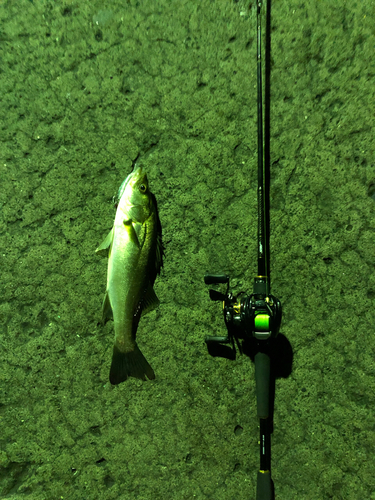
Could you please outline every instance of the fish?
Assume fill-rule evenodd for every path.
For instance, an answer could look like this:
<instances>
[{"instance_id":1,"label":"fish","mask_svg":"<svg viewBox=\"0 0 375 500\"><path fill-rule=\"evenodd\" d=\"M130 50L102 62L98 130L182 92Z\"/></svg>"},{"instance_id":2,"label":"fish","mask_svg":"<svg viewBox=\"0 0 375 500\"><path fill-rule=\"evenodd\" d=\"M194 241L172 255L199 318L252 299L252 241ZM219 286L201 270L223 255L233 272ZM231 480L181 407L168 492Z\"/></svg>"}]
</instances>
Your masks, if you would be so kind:
<instances>
[{"instance_id":1,"label":"fish","mask_svg":"<svg viewBox=\"0 0 375 500\"><path fill-rule=\"evenodd\" d=\"M108 255L107 283L102 308L102 323L113 318L115 337L109 378L111 385L116 385L132 377L143 380L155 378L155 373L137 345L136 334L141 315L153 310L160 304L154 290L154 283L163 266L164 248L162 240L162 230L155 195L150 191L147 176L143 168L135 163L133 169L120 186L116 200L117 208L113 227L101 245L96 249L96 253Z\"/></svg>"}]
</instances>

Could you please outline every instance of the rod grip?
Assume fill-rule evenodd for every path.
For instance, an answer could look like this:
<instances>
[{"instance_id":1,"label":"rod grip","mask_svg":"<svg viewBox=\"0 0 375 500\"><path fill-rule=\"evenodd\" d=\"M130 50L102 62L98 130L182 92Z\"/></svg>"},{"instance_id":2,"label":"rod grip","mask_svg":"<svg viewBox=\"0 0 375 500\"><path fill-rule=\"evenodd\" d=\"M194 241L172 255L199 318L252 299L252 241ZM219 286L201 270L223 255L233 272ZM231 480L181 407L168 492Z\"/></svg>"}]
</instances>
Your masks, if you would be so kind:
<instances>
[{"instance_id":1,"label":"rod grip","mask_svg":"<svg viewBox=\"0 0 375 500\"><path fill-rule=\"evenodd\" d=\"M270 357L266 354L262 352L258 352L255 356L255 375L256 383L257 405L257 413L259 418L268 418L269 414L269 405L270 383Z\"/></svg>"},{"instance_id":2,"label":"rod grip","mask_svg":"<svg viewBox=\"0 0 375 500\"><path fill-rule=\"evenodd\" d=\"M274 500L274 487L270 471L258 471L257 480L256 496L256 500Z\"/></svg>"}]
</instances>

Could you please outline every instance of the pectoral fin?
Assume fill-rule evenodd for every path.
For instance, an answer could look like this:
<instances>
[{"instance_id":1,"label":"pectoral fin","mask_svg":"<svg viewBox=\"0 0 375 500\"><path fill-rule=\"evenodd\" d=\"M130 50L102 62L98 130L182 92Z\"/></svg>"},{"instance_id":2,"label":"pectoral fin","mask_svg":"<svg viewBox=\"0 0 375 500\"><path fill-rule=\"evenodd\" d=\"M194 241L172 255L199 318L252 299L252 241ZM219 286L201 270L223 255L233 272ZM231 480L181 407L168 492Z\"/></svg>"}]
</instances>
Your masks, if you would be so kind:
<instances>
[{"instance_id":1,"label":"pectoral fin","mask_svg":"<svg viewBox=\"0 0 375 500\"><path fill-rule=\"evenodd\" d=\"M129 239L134 245L138 247L140 246L139 243L138 237L135 229L133 221L130 219L128 220L124 220L123 223L126 230L128 234Z\"/></svg>"}]
</instances>

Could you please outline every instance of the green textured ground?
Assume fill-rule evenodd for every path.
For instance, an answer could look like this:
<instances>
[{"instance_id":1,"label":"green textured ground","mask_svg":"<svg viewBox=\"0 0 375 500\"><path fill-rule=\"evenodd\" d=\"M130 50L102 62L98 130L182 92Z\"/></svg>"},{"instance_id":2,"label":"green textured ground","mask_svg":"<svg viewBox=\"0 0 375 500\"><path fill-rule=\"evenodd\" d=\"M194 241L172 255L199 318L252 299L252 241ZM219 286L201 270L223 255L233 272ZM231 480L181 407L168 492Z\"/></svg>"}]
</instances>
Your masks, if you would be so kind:
<instances>
[{"instance_id":1,"label":"green textured ground","mask_svg":"<svg viewBox=\"0 0 375 500\"><path fill-rule=\"evenodd\" d=\"M256 269L256 113L255 10L246 2L196 0L100 1L3 0L0 4L0 334L0 495L2 499L243 500L254 498L258 455L254 367L245 355L233 362L208 356L203 336L225 330L219 306L210 302L202 275L208 271L224 271L231 274L236 289L251 288ZM272 122L271 261L273 291L285 307L281 331L293 346L294 360L292 376L276 382L275 427L272 442L272 472L278 500L375 500L374 458L375 436L374 234L375 196L374 132L375 66L374 1L274 1L272 12ZM137 154L154 146L146 164L151 187L158 200L166 248L165 270L155 286L162 306L140 321L139 344L157 374L154 383L130 380L113 389L108 382L113 336L112 324L99 325L107 264L93 253L113 223L114 211L111 201Z\"/></svg>"}]
</instances>

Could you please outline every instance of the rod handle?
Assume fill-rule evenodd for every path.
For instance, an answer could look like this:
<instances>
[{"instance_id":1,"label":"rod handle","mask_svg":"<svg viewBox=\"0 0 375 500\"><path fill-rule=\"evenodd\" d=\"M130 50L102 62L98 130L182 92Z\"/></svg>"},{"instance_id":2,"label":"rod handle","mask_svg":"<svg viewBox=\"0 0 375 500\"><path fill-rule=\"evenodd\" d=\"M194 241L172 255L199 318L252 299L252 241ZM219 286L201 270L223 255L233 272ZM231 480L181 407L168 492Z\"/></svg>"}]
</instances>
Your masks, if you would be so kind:
<instances>
[{"instance_id":1,"label":"rod handle","mask_svg":"<svg viewBox=\"0 0 375 500\"><path fill-rule=\"evenodd\" d=\"M274 500L274 487L270 471L258 471L257 479L256 500Z\"/></svg>"}]
</instances>

